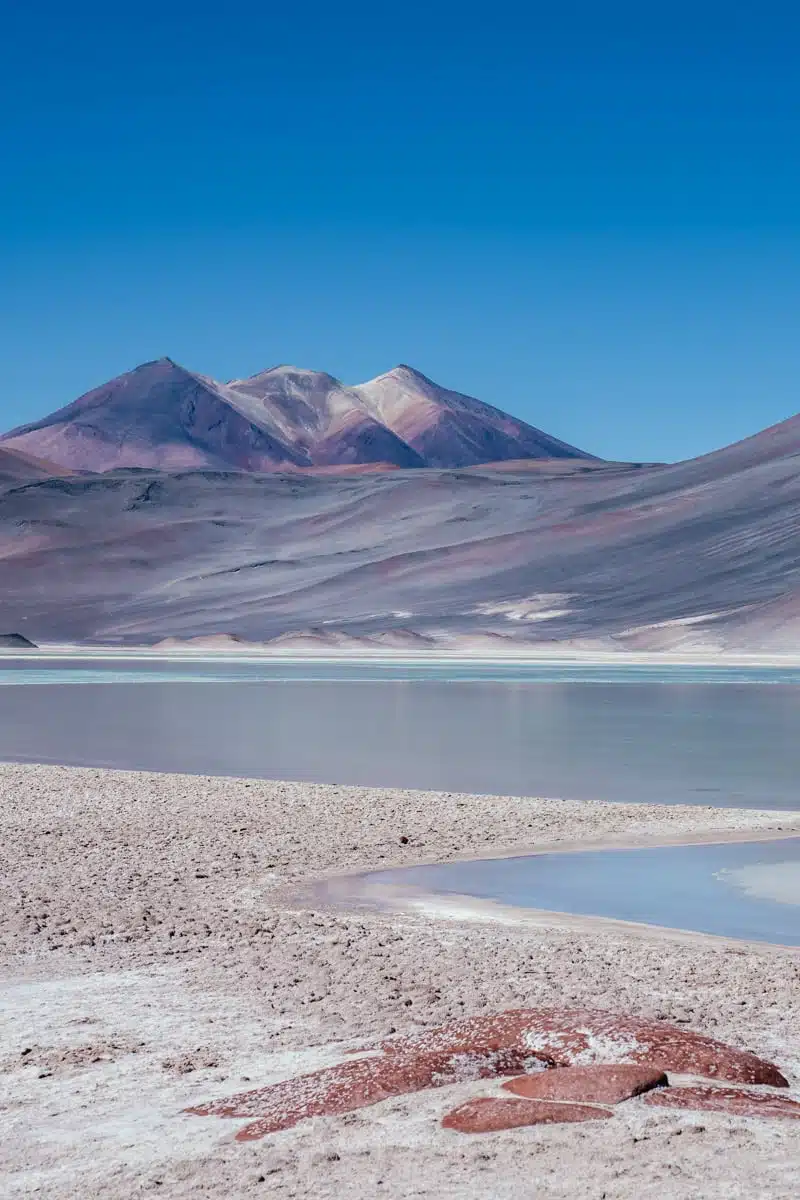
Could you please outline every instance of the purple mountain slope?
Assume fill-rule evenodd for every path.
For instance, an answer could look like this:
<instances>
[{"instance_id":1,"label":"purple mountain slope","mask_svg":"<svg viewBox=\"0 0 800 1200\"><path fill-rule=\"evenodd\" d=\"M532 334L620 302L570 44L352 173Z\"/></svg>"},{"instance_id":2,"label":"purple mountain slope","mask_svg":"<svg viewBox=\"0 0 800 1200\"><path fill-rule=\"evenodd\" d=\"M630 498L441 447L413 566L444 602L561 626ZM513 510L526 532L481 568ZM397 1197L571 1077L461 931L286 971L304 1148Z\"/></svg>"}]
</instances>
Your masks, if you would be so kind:
<instances>
[{"instance_id":1,"label":"purple mountain slope","mask_svg":"<svg viewBox=\"0 0 800 1200\"><path fill-rule=\"evenodd\" d=\"M592 457L478 400L441 388L410 368L402 366L366 384L349 388L326 373L281 366L227 384L193 373L165 358L143 365L90 392L45 418L13 430L0 439L4 448L42 457L67 467L94 472L124 467L154 468L170 470L206 467L260 472L379 464L396 468L463 467L496 460Z\"/></svg>"},{"instance_id":2,"label":"purple mountain slope","mask_svg":"<svg viewBox=\"0 0 800 1200\"><path fill-rule=\"evenodd\" d=\"M0 446L0 480L22 480L48 477L59 474L71 474L69 470L60 467L55 463L41 459L17 449Z\"/></svg>"},{"instance_id":3,"label":"purple mountain slope","mask_svg":"<svg viewBox=\"0 0 800 1200\"><path fill-rule=\"evenodd\" d=\"M84 395L67 406L37 422L13 430L0 441L0 445L40 455L67 466L90 471L103 471L118 467L177 469L211 466L258 470L280 465L302 465L304 456L284 443L278 430L256 425L233 406L220 385L189 372L166 358L141 366Z\"/></svg>"},{"instance_id":4,"label":"purple mountain slope","mask_svg":"<svg viewBox=\"0 0 800 1200\"><path fill-rule=\"evenodd\" d=\"M252 402L247 406L253 420L269 419L279 426L286 442L300 450L307 465L326 466L362 463L385 463L400 467L422 467L428 465L418 452L361 402L355 390L343 385L329 374L280 365L247 379L231 381L228 387L242 405L244 395Z\"/></svg>"},{"instance_id":5,"label":"purple mountain slope","mask_svg":"<svg viewBox=\"0 0 800 1200\"><path fill-rule=\"evenodd\" d=\"M0 484L0 556L3 568L0 628L23 631L35 641L67 639L130 642L225 634L261 641L304 629L315 644L367 638L381 645L386 635L437 640L455 635L500 638L495 645L550 641L668 649L674 646L788 650L800 648L800 417L701 459L660 467L549 459L459 468L346 474L260 473L226 469L140 470ZM337 407L336 384L328 381L304 418L307 436L317 414ZM265 380L249 381L249 405L261 405Z\"/></svg>"},{"instance_id":6,"label":"purple mountain slope","mask_svg":"<svg viewBox=\"0 0 800 1200\"><path fill-rule=\"evenodd\" d=\"M402 364L393 370L353 389L379 420L415 449L429 466L448 467L473 465L487 462L529 458L586 458L591 457L569 445L517 420L500 410L471 397L439 387L424 375Z\"/></svg>"}]
</instances>

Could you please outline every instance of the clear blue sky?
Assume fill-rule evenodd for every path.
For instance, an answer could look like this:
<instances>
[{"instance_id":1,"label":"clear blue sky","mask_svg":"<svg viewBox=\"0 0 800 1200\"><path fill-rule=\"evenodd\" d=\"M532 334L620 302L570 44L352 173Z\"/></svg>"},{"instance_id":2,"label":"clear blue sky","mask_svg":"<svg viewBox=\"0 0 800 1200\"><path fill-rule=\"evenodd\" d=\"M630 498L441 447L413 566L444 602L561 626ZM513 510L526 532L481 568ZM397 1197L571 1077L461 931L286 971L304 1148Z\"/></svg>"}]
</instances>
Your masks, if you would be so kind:
<instances>
[{"instance_id":1,"label":"clear blue sky","mask_svg":"<svg viewBox=\"0 0 800 1200\"><path fill-rule=\"evenodd\" d=\"M616 2L492 3L219 3L5 0L0 51L0 428L35 418L141 361L167 354L194 369L226 379L284 361L325 370L356 383L405 360L445 384L479 396L601 456L638 459L682 458L734 440L800 410L800 73L796 64L800 20L791 3Z\"/></svg>"}]
</instances>

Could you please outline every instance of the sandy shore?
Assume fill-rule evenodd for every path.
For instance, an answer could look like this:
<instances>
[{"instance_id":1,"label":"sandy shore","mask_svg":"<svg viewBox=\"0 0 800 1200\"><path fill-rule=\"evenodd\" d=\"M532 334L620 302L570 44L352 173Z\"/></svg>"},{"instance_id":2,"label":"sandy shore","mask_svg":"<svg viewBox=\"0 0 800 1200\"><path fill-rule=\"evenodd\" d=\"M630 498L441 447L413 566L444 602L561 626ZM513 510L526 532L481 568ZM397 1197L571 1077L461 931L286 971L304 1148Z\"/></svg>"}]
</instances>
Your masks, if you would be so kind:
<instances>
[{"instance_id":1,"label":"sandy shore","mask_svg":"<svg viewBox=\"0 0 800 1200\"><path fill-rule=\"evenodd\" d=\"M212 637L181 645L153 646L120 646L62 643L42 643L35 649L0 650L0 659L42 661L49 659L140 660L213 662L332 663L353 665L384 662L423 665L473 663L536 664L557 666L724 667L793 669L800 666L800 654L790 651L744 651L698 646L682 646L660 650L633 650L620 645L607 644L587 646L562 642L542 643L509 641L508 645L478 644L468 639L454 639L423 649L382 645L372 647L280 645L226 642L222 647Z\"/></svg>"},{"instance_id":2,"label":"sandy shore","mask_svg":"<svg viewBox=\"0 0 800 1200\"><path fill-rule=\"evenodd\" d=\"M333 1063L381 1035L436 1025L465 1013L536 1004L579 1004L664 1018L744 1046L780 1063L800 1096L800 953L573 922L545 915L519 923L417 909L389 912L339 909L313 899L314 882L350 871L550 846L800 830L800 814L467 796L0 764L0 1110L0 1191L11 1196L81 1197L195 1196L500 1198L795 1197L800 1167L798 1125L649 1109L636 1100L621 1107L614 1121L514 1131L471 1139L439 1128L439 1117L464 1098L496 1092L497 1084L462 1084L383 1103L343 1117L317 1119L249 1145L231 1140L241 1122L184 1116L183 1107Z\"/></svg>"}]
</instances>

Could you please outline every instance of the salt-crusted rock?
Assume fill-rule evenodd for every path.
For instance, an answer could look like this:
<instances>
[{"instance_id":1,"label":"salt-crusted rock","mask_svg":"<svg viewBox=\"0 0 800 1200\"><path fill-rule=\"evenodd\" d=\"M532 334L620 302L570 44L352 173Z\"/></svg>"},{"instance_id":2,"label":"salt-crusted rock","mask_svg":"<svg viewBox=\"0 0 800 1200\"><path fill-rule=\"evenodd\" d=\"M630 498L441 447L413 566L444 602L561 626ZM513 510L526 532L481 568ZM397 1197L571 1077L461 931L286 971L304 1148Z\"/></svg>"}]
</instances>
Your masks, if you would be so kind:
<instances>
[{"instance_id":1,"label":"salt-crusted rock","mask_svg":"<svg viewBox=\"0 0 800 1200\"><path fill-rule=\"evenodd\" d=\"M531 1051L499 1050L483 1053L417 1052L356 1060L188 1109L191 1114L254 1118L252 1123L237 1133L237 1140L250 1140L291 1127L306 1118L339 1114L377 1103L390 1097L453 1083L507 1075L548 1065Z\"/></svg>"},{"instance_id":2,"label":"salt-crusted rock","mask_svg":"<svg viewBox=\"0 0 800 1200\"><path fill-rule=\"evenodd\" d=\"M774 1064L702 1035L656 1022L591 1010L528 1009L477 1016L410 1037L397 1038L384 1043L385 1055L357 1060L186 1110L193 1114L252 1119L236 1136L242 1142L290 1127L307 1118L345 1113L396 1096L446 1084L539 1070L540 1075L511 1081L506 1087L524 1100L485 1098L468 1103L445 1118L446 1127L476 1132L530 1124L597 1119L610 1115L606 1110L591 1108L591 1103L616 1103L651 1088L659 1088L645 1102L672 1107L696 1107L749 1115L800 1116L800 1104L787 1098L736 1089L706 1088L665 1089L665 1070L741 1083L785 1087L789 1084Z\"/></svg>"},{"instance_id":3,"label":"salt-crusted rock","mask_svg":"<svg viewBox=\"0 0 800 1200\"><path fill-rule=\"evenodd\" d=\"M483 1133L533 1125L578 1122L607 1118L613 1115L608 1110L591 1106L526 1099L477 1098L469 1101L448 1113L442 1120L442 1127L465 1133Z\"/></svg>"},{"instance_id":4,"label":"salt-crusted rock","mask_svg":"<svg viewBox=\"0 0 800 1200\"><path fill-rule=\"evenodd\" d=\"M615 1104L667 1083L667 1077L660 1069L637 1065L593 1065L558 1069L512 1079L503 1084L504 1089L516 1095L533 1099Z\"/></svg>"},{"instance_id":5,"label":"salt-crusted rock","mask_svg":"<svg viewBox=\"0 0 800 1200\"><path fill-rule=\"evenodd\" d=\"M702 1076L737 1083L785 1087L789 1084L776 1066L752 1054L696 1033L657 1022L606 1012L581 1009L521 1009L471 1017L419 1034L387 1040L382 1047L388 1054L413 1051L441 1051L481 1053L499 1049L528 1050L551 1059L559 1067L622 1063L646 1064L658 1070Z\"/></svg>"},{"instance_id":6,"label":"salt-crusted rock","mask_svg":"<svg viewBox=\"0 0 800 1200\"><path fill-rule=\"evenodd\" d=\"M748 1091L741 1089L697 1086L666 1088L645 1097L644 1102L654 1106L718 1112L736 1116L800 1119L800 1103L787 1097L765 1092Z\"/></svg>"}]
</instances>

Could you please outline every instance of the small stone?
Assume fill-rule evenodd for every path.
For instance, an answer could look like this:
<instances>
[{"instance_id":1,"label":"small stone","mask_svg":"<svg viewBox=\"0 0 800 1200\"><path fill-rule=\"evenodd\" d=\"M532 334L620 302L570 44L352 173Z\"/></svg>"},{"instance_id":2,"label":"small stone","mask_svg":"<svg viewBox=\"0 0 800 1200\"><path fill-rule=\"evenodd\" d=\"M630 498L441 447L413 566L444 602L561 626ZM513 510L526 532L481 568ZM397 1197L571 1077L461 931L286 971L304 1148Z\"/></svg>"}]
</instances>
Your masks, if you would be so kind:
<instances>
[{"instance_id":1,"label":"small stone","mask_svg":"<svg viewBox=\"0 0 800 1200\"><path fill-rule=\"evenodd\" d=\"M543 1124L570 1123L609 1118L612 1114L605 1109L582 1105L523 1099L501 1099L488 1097L470 1100L446 1115L441 1122L443 1127L464 1133L482 1133Z\"/></svg>"},{"instance_id":2,"label":"small stone","mask_svg":"<svg viewBox=\"0 0 800 1200\"><path fill-rule=\"evenodd\" d=\"M533 1099L615 1104L629 1099L642 1093L667 1084L667 1076L660 1070L644 1066L621 1064L563 1068L515 1078L504 1083L502 1088L519 1096Z\"/></svg>"},{"instance_id":3,"label":"small stone","mask_svg":"<svg viewBox=\"0 0 800 1200\"><path fill-rule=\"evenodd\" d=\"M787 1097L765 1092L758 1092L735 1088L725 1088L697 1086L666 1088L645 1097L644 1103L661 1107L719 1112L734 1116L800 1119L800 1103Z\"/></svg>"}]
</instances>

